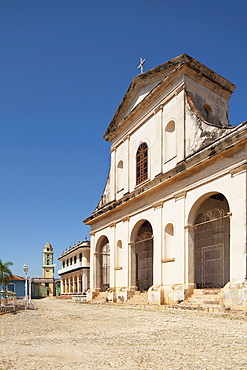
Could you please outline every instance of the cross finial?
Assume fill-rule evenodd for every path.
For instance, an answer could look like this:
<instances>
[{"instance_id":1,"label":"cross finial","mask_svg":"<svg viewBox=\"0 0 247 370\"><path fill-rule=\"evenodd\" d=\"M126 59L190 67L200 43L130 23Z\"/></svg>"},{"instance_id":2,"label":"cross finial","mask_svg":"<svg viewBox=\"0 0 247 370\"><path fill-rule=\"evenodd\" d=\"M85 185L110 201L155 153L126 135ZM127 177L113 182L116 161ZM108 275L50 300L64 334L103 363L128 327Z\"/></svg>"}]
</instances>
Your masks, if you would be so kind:
<instances>
[{"instance_id":1,"label":"cross finial","mask_svg":"<svg viewBox=\"0 0 247 370\"><path fill-rule=\"evenodd\" d=\"M143 70L143 64L145 63L146 59L142 59L142 56L140 59L140 63L138 67L136 68L139 69L140 69L140 73L141 73L145 72Z\"/></svg>"}]
</instances>

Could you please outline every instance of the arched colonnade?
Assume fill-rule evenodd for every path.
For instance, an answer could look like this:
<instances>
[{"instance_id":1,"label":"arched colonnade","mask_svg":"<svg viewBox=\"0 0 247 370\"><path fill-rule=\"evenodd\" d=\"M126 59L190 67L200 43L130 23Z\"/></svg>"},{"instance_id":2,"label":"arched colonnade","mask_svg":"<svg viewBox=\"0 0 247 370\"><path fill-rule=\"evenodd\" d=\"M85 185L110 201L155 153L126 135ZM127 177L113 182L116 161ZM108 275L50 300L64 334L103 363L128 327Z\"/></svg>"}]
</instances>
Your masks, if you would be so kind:
<instances>
[{"instance_id":1,"label":"arched colonnade","mask_svg":"<svg viewBox=\"0 0 247 370\"><path fill-rule=\"evenodd\" d=\"M230 209L229 204L225 196L221 193L212 192L204 195L195 202L188 213L187 224L189 229L187 235L188 252L187 268L188 274L187 283L192 284L198 288L222 287L230 280ZM150 289L154 282L154 275L156 266L154 256L154 241L156 237L154 230L154 226L148 219L141 219L136 223L131 232L128 246L130 250L128 279L129 285L141 291ZM94 263L95 274L94 281L94 288L104 291L111 287L111 283L110 274L115 270L121 269L121 260L124 246L121 240L117 240L115 248L115 254L114 259L111 259L111 254L115 247L110 244L110 238L102 234L95 244ZM171 222L163 225L164 250L160 253L165 259L165 261L173 261L176 254L176 249L180 248L181 254L181 247L174 242L176 234L176 224ZM73 284L71 281L69 284L71 292ZM113 269L111 269L112 260L115 265Z\"/></svg>"},{"instance_id":2,"label":"arched colonnade","mask_svg":"<svg viewBox=\"0 0 247 370\"><path fill-rule=\"evenodd\" d=\"M88 289L89 288L88 283L88 270L86 270L82 272L82 273L67 277L61 278L61 294L80 294L85 293Z\"/></svg>"}]
</instances>

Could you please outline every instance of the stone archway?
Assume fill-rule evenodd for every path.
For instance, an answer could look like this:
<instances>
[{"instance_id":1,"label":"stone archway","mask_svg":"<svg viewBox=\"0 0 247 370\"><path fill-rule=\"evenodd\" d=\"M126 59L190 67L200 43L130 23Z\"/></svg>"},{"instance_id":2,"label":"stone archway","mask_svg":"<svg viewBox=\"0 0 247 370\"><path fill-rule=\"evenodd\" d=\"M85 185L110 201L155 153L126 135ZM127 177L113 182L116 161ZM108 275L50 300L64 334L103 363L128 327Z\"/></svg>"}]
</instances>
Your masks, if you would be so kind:
<instances>
[{"instance_id":1,"label":"stone archway","mask_svg":"<svg viewBox=\"0 0 247 370\"><path fill-rule=\"evenodd\" d=\"M222 288L230 279L230 230L229 205L224 195L220 193L216 193L205 199L199 206L194 216L193 227L194 257L194 283L197 288Z\"/></svg>"},{"instance_id":2,"label":"stone archway","mask_svg":"<svg viewBox=\"0 0 247 370\"><path fill-rule=\"evenodd\" d=\"M149 287L153 285L153 232L151 224L147 221L144 220L136 226L134 241L132 244L132 259L131 263L132 269L132 279L135 283L132 281L136 286L139 291L145 291L149 289Z\"/></svg>"},{"instance_id":3,"label":"stone archway","mask_svg":"<svg viewBox=\"0 0 247 370\"><path fill-rule=\"evenodd\" d=\"M97 246L95 256L96 254L96 288L102 290L100 291L104 291L110 287L110 246L108 238L104 235L99 241Z\"/></svg>"}]
</instances>

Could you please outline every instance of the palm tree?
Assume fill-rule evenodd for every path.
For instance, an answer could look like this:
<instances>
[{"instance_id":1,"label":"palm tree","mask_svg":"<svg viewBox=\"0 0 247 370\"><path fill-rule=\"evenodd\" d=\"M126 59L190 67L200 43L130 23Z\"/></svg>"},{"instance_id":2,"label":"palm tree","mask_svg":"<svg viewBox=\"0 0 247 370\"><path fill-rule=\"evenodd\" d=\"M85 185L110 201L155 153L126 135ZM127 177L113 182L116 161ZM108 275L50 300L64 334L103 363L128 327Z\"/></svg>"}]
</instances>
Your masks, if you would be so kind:
<instances>
[{"instance_id":1,"label":"palm tree","mask_svg":"<svg viewBox=\"0 0 247 370\"><path fill-rule=\"evenodd\" d=\"M2 288L0 289L4 290L2 289L7 286L9 282L10 278L12 274L12 273L9 267L13 265L13 264L14 263L10 262L3 263L1 259L0 260L0 280Z\"/></svg>"}]
</instances>

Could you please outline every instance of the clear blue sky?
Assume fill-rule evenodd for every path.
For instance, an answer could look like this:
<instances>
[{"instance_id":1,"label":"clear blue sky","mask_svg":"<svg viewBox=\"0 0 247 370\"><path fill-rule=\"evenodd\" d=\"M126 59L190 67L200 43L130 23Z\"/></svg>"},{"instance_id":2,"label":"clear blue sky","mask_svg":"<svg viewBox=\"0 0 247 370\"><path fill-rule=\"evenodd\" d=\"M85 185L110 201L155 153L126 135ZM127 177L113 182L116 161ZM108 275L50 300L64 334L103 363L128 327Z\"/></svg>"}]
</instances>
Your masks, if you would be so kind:
<instances>
[{"instance_id":1,"label":"clear blue sky","mask_svg":"<svg viewBox=\"0 0 247 370\"><path fill-rule=\"evenodd\" d=\"M230 101L230 123L236 125L247 119L247 71L246 67L247 53L247 2L239 0L183 0L179 1L137 0L0 0L0 205L0 258L5 262L10 261L14 263L12 269L13 273L23 276L22 265L27 263L31 276L41 276L42 250L47 241L53 245L55 253L55 262L60 269L58 258L63 250L89 234L89 228L81 223L94 209L102 193L109 168L109 144L103 140L102 136L132 79L138 74L139 57L146 58L145 71L186 52L238 86Z\"/></svg>"}]
</instances>

